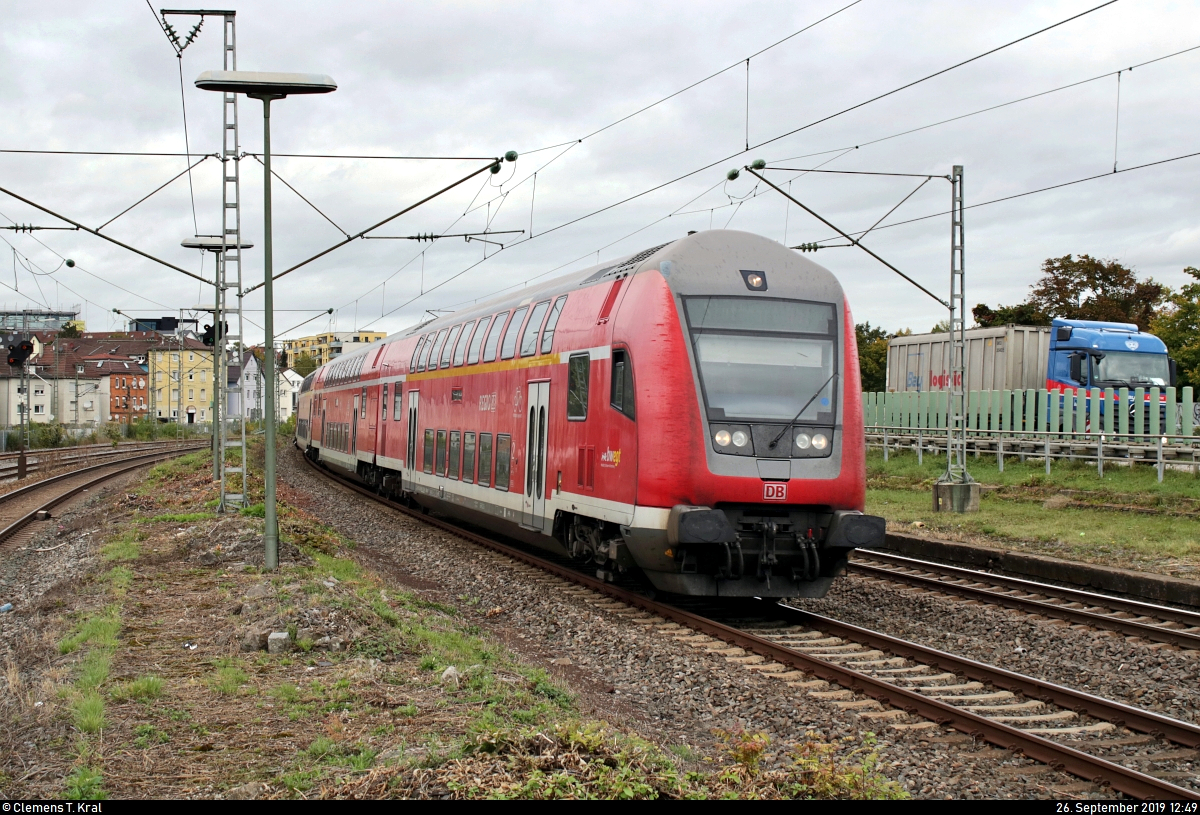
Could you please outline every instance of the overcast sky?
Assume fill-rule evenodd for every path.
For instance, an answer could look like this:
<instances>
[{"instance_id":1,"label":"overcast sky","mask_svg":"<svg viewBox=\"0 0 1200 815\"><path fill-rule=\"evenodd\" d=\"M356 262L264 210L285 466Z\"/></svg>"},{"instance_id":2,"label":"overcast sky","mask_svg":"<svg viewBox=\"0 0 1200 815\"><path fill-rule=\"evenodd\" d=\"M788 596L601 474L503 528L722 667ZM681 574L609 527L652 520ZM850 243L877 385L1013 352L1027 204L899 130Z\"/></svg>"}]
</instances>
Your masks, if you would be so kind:
<instances>
[{"instance_id":1,"label":"overcast sky","mask_svg":"<svg viewBox=\"0 0 1200 815\"><path fill-rule=\"evenodd\" d=\"M278 332L330 307L337 309L292 334L369 327L392 332L413 324L426 309L450 308L555 270L565 272L711 227L742 229L792 244L832 238L833 232L747 175L726 185L725 171L757 158L785 167L947 174L964 164L968 205L1107 172L1128 167L1200 151L1196 80L1200 49L1121 74L1119 125L1115 76L873 144L880 139L1200 46L1200 16L1194 3L1121 1L964 67L769 144L768 140L1091 8L1099 2L862 2L750 60L748 122L744 63L602 133L587 135L740 60L843 7L851 0L787 2L322 3L294 1L236 3L239 69L328 73L340 87L328 97L292 97L272 106L273 150L278 153L487 157L517 149L522 157L495 176L485 173L373 233L381 235L484 231L527 230L493 239L510 247L483 262L485 243L358 240L277 282ZM0 149L185 152L179 62L146 2L102 3L8 3L0 36ZM967 302L1014 303L1024 299L1044 259L1072 253L1115 258L1172 287L1188 281L1181 268L1200 264L1200 156L967 211ZM0 286L0 306L82 305L90 330L116 328L111 308L153 317L211 300L211 289L86 233L52 231L24 234L1 231L21 255L0 243ZM183 157L54 156L0 153L0 186L95 228L185 168ZM346 232L355 233L482 166L480 162L279 158L274 169ZM113 237L197 273L202 260L179 241L220 231L220 164L209 158L192 171L196 223L186 175L103 230ZM892 214L865 244L940 295L948 287L949 219L943 216L885 229L889 223L948 210L950 184L936 177ZM946 315L941 307L857 249L828 249L814 257L842 279L857 321L924 332ZM795 196L847 231L865 230L915 188L921 179L773 172ZM221 137L220 96L193 87L200 72L221 67L221 20L210 17L181 60L191 152L216 153ZM280 271L345 237L278 181L274 186L275 270ZM262 246L262 166L242 160L244 238ZM0 193L0 225L62 223ZM240 103L242 150L262 151L261 103ZM715 166L574 224L549 230L715 162ZM247 250L246 286L262 280L262 254ZM247 297L248 317L261 324L261 290ZM175 16L175 28L185 35L195 20Z\"/></svg>"}]
</instances>

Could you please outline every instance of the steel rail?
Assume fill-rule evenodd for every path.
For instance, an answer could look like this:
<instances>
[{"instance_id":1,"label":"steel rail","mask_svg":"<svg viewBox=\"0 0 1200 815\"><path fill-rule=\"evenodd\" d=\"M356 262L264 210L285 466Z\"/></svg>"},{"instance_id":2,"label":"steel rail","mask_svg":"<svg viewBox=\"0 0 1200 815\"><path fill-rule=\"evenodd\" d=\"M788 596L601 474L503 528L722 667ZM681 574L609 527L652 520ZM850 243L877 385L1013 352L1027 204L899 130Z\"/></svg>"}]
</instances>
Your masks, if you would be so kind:
<instances>
[{"instance_id":1,"label":"steel rail","mask_svg":"<svg viewBox=\"0 0 1200 815\"><path fill-rule=\"evenodd\" d=\"M1200 747L1200 726L1111 700L952 654L839 621L783 604L771 611L782 612L792 621L830 632L870 647L890 652L930 666L986 682L1000 688L1137 731L1153 735L1193 748Z\"/></svg>"},{"instance_id":2,"label":"steel rail","mask_svg":"<svg viewBox=\"0 0 1200 815\"><path fill-rule=\"evenodd\" d=\"M1108 783L1113 789L1140 799L1200 800L1198 793L1010 726L839 665L815 657L578 572L573 569L418 512L324 469L305 455L308 465L334 482L404 514L496 552L684 626L851 689L889 705L968 734L1095 783ZM856 628L785 606L777 606L781 611L821 620L823 624ZM908 647L915 652L923 647L897 640L897 648ZM866 635L888 639L885 635L860 629ZM948 660L958 658L923 648ZM1086 694L1077 694L1099 703L1106 701ZM1142 712L1110 702L1135 714ZM1060 691L1077 693L1063 687Z\"/></svg>"},{"instance_id":3,"label":"steel rail","mask_svg":"<svg viewBox=\"0 0 1200 815\"><path fill-rule=\"evenodd\" d=\"M14 521L0 531L0 543L1 545L34 520L39 512L48 510L88 488L118 475L140 467L159 459L172 457L197 449L205 449L206 445L193 447L189 446L157 451L89 467L52 477L23 487L0 496L0 504L7 503L17 498L27 496L58 482L97 470L126 465L110 472L102 474L55 496Z\"/></svg>"},{"instance_id":4,"label":"steel rail","mask_svg":"<svg viewBox=\"0 0 1200 815\"><path fill-rule=\"evenodd\" d=\"M940 572L958 577L1054 596L1096 606L1103 605L1117 610L1158 618L1191 626L1200 626L1200 613L1193 611L1068 587L971 569L875 550L855 550L854 556L872 559ZM851 561L851 566L858 565Z\"/></svg>"},{"instance_id":5,"label":"steel rail","mask_svg":"<svg viewBox=\"0 0 1200 815\"><path fill-rule=\"evenodd\" d=\"M1076 623L1200 651L1200 633L1165 628L1157 625L1118 618L1100 613L1070 608L1044 601L1018 597L987 589L950 583L937 578L897 572L887 568L861 563L850 563L850 569L874 577L957 595L1026 612L1043 614ZM1050 593L1050 587L1038 589L1038 593ZM981 583L988 578L980 577Z\"/></svg>"}]
</instances>

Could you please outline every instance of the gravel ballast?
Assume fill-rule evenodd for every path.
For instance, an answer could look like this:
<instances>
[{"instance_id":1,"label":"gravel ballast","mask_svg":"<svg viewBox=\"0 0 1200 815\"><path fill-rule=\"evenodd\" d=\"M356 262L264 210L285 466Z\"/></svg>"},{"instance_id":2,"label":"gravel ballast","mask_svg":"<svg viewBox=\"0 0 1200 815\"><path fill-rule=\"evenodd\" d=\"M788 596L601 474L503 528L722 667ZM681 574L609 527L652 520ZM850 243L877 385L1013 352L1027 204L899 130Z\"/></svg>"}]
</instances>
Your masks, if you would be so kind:
<instances>
[{"instance_id":1,"label":"gravel ballast","mask_svg":"<svg viewBox=\"0 0 1200 815\"><path fill-rule=\"evenodd\" d=\"M355 556L406 589L477 616L481 627L529 660L540 660L578 692L583 712L630 727L666 745L693 745L706 754L714 745L713 730L766 732L776 749L803 740L810 731L827 740L849 739L856 746L875 731L883 754L882 770L919 798L1014 798L1112 795L1109 791L943 728L900 731L859 720L854 712L808 696L806 690L755 673L722 657L677 641L665 623L515 562L345 490L307 466L297 450L290 448L280 456L281 496L317 516L358 545ZM788 760L783 749L767 762ZM879 629L878 621L858 623Z\"/></svg>"}]
</instances>

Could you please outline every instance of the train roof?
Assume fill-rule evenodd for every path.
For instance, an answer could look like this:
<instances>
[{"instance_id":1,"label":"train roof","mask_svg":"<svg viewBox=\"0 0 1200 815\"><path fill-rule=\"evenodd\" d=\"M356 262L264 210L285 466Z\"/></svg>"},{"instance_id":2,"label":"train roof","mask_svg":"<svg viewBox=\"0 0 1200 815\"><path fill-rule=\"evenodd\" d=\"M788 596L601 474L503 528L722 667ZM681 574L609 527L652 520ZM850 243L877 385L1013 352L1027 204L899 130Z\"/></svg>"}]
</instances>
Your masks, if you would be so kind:
<instances>
[{"instance_id":1,"label":"train roof","mask_svg":"<svg viewBox=\"0 0 1200 815\"><path fill-rule=\"evenodd\" d=\"M383 344L416 336L499 312L618 276L635 274L677 254L692 257L695 251L708 252L714 239L721 239L734 248L731 260L748 250L757 253L765 247L786 255L789 263L802 273L809 285L816 284L817 291L831 299L840 299L843 291L833 274L823 267L772 240L756 234L737 230L707 230L691 234L684 238L660 244L573 272L553 277L545 281L493 296L456 311L409 327L335 359L317 371L323 370L340 361L366 355Z\"/></svg>"}]
</instances>

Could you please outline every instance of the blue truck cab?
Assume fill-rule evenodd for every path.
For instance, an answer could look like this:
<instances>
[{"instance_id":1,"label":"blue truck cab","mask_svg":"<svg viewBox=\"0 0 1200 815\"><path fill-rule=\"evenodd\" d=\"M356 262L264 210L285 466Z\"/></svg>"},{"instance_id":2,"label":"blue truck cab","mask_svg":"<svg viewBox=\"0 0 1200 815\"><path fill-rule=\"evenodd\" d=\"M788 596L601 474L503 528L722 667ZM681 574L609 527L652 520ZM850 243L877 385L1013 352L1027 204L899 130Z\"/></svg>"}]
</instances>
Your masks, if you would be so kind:
<instances>
[{"instance_id":1,"label":"blue truck cab","mask_svg":"<svg viewBox=\"0 0 1200 815\"><path fill-rule=\"evenodd\" d=\"M1052 391L1083 388L1145 388L1174 386L1176 381L1176 363L1167 356L1167 348L1159 338L1139 330L1135 324L1097 321L1054 319L1052 323L1046 387Z\"/></svg>"}]
</instances>

